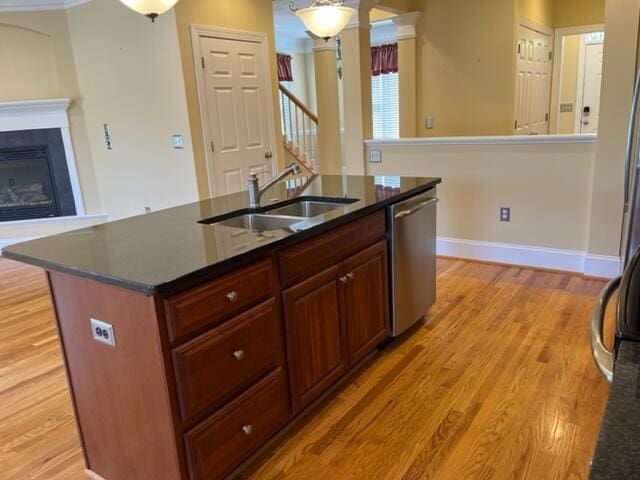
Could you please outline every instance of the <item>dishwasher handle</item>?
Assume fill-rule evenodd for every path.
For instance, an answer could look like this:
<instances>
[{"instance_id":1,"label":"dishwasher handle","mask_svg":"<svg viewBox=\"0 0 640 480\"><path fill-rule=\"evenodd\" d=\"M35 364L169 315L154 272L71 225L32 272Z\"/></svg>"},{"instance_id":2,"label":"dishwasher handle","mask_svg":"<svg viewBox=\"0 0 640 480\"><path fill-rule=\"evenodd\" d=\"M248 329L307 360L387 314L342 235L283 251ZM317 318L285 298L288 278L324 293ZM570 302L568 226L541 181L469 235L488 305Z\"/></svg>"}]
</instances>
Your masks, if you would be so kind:
<instances>
[{"instance_id":1,"label":"dishwasher handle","mask_svg":"<svg viewBox=\"0 0 640 480\"><path fill-rule=\"evenodd\" d=\"M440 200L437 198L432 198L422 202L416 205L409 209L401 211L394 215L394 219L400 219L404 217L408 216L430 205L436 204Z\"/></svg>"}]
</instances>

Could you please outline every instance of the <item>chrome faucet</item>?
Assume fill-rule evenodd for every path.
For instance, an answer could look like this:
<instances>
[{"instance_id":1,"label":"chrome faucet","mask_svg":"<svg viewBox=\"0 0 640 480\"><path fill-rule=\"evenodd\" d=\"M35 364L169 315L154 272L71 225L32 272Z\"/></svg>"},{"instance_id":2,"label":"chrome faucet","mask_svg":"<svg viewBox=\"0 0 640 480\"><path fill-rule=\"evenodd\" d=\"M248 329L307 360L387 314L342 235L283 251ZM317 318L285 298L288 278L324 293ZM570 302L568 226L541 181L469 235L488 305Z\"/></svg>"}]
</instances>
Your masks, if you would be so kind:
<instances>
[{"instance_id":1,"label":"chrome faucet","mask_svg":"<svg viewBox=\"0 0 640 480\"><path fill-rule=\"evenodd\" d=\"M248 179L249 201L251 209L260 208L260 200L264 192L283 179L291 174L295 175L300 173L301 169L299 165L295 163L293 163L284 170L278 174L264 186L260 187L257 175L264 173L264 171L251 173Z\"/></svg>"}]
</instances>

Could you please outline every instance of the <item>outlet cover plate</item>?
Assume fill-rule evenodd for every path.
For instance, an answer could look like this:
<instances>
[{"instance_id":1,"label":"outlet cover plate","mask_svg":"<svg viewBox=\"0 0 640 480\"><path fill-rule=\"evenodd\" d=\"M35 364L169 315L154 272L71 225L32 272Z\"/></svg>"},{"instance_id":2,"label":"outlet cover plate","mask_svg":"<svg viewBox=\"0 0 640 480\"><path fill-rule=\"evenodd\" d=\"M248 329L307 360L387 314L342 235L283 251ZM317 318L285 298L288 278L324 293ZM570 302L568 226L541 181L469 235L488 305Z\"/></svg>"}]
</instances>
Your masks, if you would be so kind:
<instances>
[{"instance_id":1,"label":"outlet cover plate","mask_svg":"<svg viewBox=\"0 0 640 480\"><path fill-rule=\"evenodd\" d=\"M371 150L369 154L369 162L372 163L381 163L382 161L382 152L379 150Z\"/></svg>"},{"instance_id":2,"label":"outlet cover plate","mask_svg":"<svg viewBox=\"0 0 640 480\"><path fill-rule=\"evenodd\" d=\"M95 341L114 347L116 346L115 336L114 332L113 325L103 321L94 318L90 318L90 322L92 331L92 336Z\"/></svg>"},{"instance_id":3,"label":"outlet cover plate","mask_svg":"<svg viewBox=\"0 0 640 480\"><path fill-rule=\"evenodd\" d=\"M500 207L500 221L503 222L510 222L510 207Z\"/></svg>"}]
</instances>

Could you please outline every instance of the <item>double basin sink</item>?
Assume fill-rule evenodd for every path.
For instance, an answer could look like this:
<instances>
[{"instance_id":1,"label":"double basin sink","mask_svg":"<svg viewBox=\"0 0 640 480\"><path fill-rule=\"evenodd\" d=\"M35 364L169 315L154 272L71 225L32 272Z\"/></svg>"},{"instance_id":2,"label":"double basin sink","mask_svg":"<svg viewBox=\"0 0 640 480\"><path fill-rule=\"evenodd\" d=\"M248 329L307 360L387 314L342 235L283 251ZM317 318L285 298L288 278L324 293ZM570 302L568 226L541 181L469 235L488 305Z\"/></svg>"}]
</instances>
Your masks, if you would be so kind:
<instances>
[{"instance_id":1,"label":"double basin sink","mask_svg":"<svg viewBox=\"0 0 640 480\"><path fill-rule=\"evenodd\" d=\"M265 231L291 227L294 224L316 216L325 214L359 200L347 198L327 198L315 197L311 199L300 198L293 201L289 201L262 208L259 213L241 213L224 219L216 220L216 218L202 221L204 223L246 229L256 231Z\"/></svg>"}]
</instances>

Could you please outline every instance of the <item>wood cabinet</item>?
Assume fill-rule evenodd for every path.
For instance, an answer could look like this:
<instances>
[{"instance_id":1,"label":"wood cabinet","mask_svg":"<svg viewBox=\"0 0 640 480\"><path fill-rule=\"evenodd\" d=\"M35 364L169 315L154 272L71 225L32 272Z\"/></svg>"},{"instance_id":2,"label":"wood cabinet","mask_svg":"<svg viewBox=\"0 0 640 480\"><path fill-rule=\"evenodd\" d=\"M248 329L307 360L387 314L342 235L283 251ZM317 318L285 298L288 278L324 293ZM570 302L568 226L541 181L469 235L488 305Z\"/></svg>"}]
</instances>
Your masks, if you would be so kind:
<instances>
[{"instance_id":1,"label":"wood cabinet","mask_svg":"<svg viewBox=\"0 0 640 480\"><path fill-rule=\"evenodd\" d=\"M346 273L340 279L340 296L341 314L346 326L349 363L353 365L362 359L368 354L381 342L389 336L389 313L388 300L386 242L380 242L351 257L344 262L343 269Z\"/></svg>"},{"instance_id":2,"label":"wood cabinet","mask_svg":"<svg viewBox=\"0 0 640 480\"><path fill-rule=\"evenodd\" d=\"M127 480L131 478L152 478L156 480L216 480L230 474L268 441L297 414L302 412L376 348L389 332L384 211L378 211L338 227L281 247L265 248L255 260L171 296L151 296L67 274L48 274L88 471L107 480ZM94 341L88 323L91 317L112 324L117 345L111 347Z\"/></svg>"},{"instance_id":3,"label":"wood cabinet","mask_svg":"<svg viewBox=\"0 0 640 480\"><path fill-rule=\"evenodd\" d=\"M334 266L285 291L283 295L287 336L287 343L293 398L294 411L299 411L313 401L328 387L344 374L348 365L344 327L340 317L338 278L341 270L338 266Z\"/></svg>"},{"instance_id":4,"label":"wood cabinet","mask_svg":"<svg viewBox=\"0 0 640 480\"><path fill-rule=\"evenodd\" d=\"M352 366L369 354L382 341L389 335L386 264L386 242L381 241L314 276L286 290L283 295L289 359L289 369L292 387L294 411L298 412L317 398Z\"/></svg>"}]
</instances>

